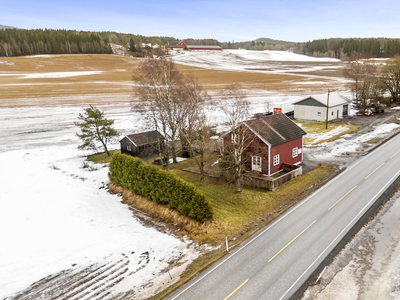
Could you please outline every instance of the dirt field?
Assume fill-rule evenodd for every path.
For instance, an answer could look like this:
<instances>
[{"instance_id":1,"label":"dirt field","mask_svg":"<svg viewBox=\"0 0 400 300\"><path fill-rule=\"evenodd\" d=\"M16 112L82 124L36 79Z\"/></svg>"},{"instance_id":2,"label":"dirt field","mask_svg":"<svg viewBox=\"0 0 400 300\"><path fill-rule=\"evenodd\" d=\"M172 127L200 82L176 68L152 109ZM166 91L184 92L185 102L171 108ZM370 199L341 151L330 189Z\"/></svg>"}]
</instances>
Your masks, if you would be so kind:
<instances>
[{"instance_id":1,"label":"dirt field","mask_svg":"<svg viewBox=\"0 0 400 300\"><path fill-rule=\"evenodd\" d=\"M52 106L57 105L105 104L111 101L117 103L135 100L134 85L131 79L134 71L141 59L114 55L39 55L35 56L0 58L0 107ZM302 70L300 75L271 73L271 68L267 74L261 70L253 70L253 72L244 72L215 70L179 65L177 66L184 74L196 77L205 89L213 93L232 83L240 83L248 92L249 96L270 93L287 95L325 92L328 88L335 90L342 90L346 87L344 80L337 80L341 75L341 69L316 71L321 64L310 62L280 63L271 63L276 71L283 70L289 66L296 69ZM303 70L309 67L309 76L303 76L308 74ZM84 97L81 101L78 97Z\"/></svg>"}]
</instances>

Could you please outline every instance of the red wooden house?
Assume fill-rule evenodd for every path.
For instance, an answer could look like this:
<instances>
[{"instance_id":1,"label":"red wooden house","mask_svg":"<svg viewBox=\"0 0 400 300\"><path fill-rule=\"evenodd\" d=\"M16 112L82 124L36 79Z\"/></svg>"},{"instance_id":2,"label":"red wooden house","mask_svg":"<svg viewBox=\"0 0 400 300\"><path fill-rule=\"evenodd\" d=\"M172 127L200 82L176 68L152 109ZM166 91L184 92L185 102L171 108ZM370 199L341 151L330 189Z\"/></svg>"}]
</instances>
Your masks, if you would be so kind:
<instances>
[{"instance_id":1,"label":"red wooden house","mask_svg":"<svg viewBox=\"0 0 400 300\"><path fill-rule=\"evenodd\" d=\"M187 44L182 41L178 42L167 42L167 45L166 43L165 48L170 49L180 49L185 50L187 48Z\"/></svg>"},{"instance_id":2,"label":"red wooden house","mask_svg":"<svg viewBox=\"0 0 400 300\"><path fill-rule=\"evenodd\" d=\"M241 134L245 134L245 149L241 158L246 171L253 171L270 176L282 170L284 164L295 165L301 163L303 159L302 153L303 147L303 136L307 133L303 130L284 114L269 115L259 119L254 119L244 122L239 126ZM230 133L223 136L223 148L229 147L231 137Z\"/></svg>"}]
</instances>

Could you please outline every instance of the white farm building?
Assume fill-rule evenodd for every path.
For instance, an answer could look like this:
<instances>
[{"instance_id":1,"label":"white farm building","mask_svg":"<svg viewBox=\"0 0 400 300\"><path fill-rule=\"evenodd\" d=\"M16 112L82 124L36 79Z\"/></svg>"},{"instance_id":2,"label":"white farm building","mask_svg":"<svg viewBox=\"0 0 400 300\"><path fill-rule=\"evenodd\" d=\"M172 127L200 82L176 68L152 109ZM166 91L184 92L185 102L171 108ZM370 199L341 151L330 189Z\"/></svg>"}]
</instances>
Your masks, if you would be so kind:
<instances>
[{"instance_id":1,"label":"white farm building","mask_svg":"<svg viewBox=\"0 0 400 300\"><path fill-rule=\"evenodd\" d=\"M323 94L319 95L310 96L294 103L294 118L300 120L305 120L322 122L326 121L327 115L327 109L328 111L328 121L336 119L342 118L348 115L350 100L347 99L341 96L338 93L334 92L329 94L329 101L328 98L328 93Z\"/></svg>"}]
</instances>

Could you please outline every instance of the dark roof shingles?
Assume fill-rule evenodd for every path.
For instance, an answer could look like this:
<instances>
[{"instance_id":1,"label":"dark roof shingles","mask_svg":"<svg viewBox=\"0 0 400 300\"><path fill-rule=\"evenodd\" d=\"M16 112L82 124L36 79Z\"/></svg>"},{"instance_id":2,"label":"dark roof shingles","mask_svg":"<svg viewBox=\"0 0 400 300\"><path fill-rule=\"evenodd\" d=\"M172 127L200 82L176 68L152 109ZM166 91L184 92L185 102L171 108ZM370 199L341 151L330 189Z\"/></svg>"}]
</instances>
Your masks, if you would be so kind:
<instances>
[{"instance_id":1,"label":"dark roof shingles","mask_svg":"<svg viewBox=\"0 0 400 300\"><path fill-rule=\"evenodd\" d=\"M272 145L276 145L301 137L307 133L297 125L284 114L274 114L276 115L271 115L264 118L251 120L245 122L254 132L258 133L260 137L270 144Z\"/></svg>"},{"instance_id":2,"label":"dark roof shingles","mask_svg":"<svg viewBox=\"0 0 400 300\"><path fill-rule=\"evenodd\" d=\"M159 140L159 139L163 140L164 139L162 135L157 131L148 131L150 132L145 132L136 134L128 135L129 139L130 139L138 146L149 144L157 143Z\"/></svg>"}]
</instances>

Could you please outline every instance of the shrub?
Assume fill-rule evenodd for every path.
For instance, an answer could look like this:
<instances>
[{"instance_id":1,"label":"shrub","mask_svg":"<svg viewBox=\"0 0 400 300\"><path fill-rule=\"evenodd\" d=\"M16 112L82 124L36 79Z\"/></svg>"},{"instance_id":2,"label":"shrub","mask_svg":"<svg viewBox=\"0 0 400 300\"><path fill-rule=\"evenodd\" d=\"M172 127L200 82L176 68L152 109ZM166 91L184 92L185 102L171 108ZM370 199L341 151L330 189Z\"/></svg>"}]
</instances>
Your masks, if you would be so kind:
<instances>
[{"instance_id":1,"label":"shrub","mask_svg":"<svg viewBox=\"0 0 400 300\"><path fill-rule=\"evenodd\" d=\"M138 158L123 154L117 154L112 157L109 167L109 179L116 184L128 189L135 194L141 195L157 203L168 205L170 208L175 209L181 214L203 222L213 217L212 208L205 196L198 191L192 184L186 182L166 171L162 170L155 166L148 165Z\"/></svg>"}]
</instances>

